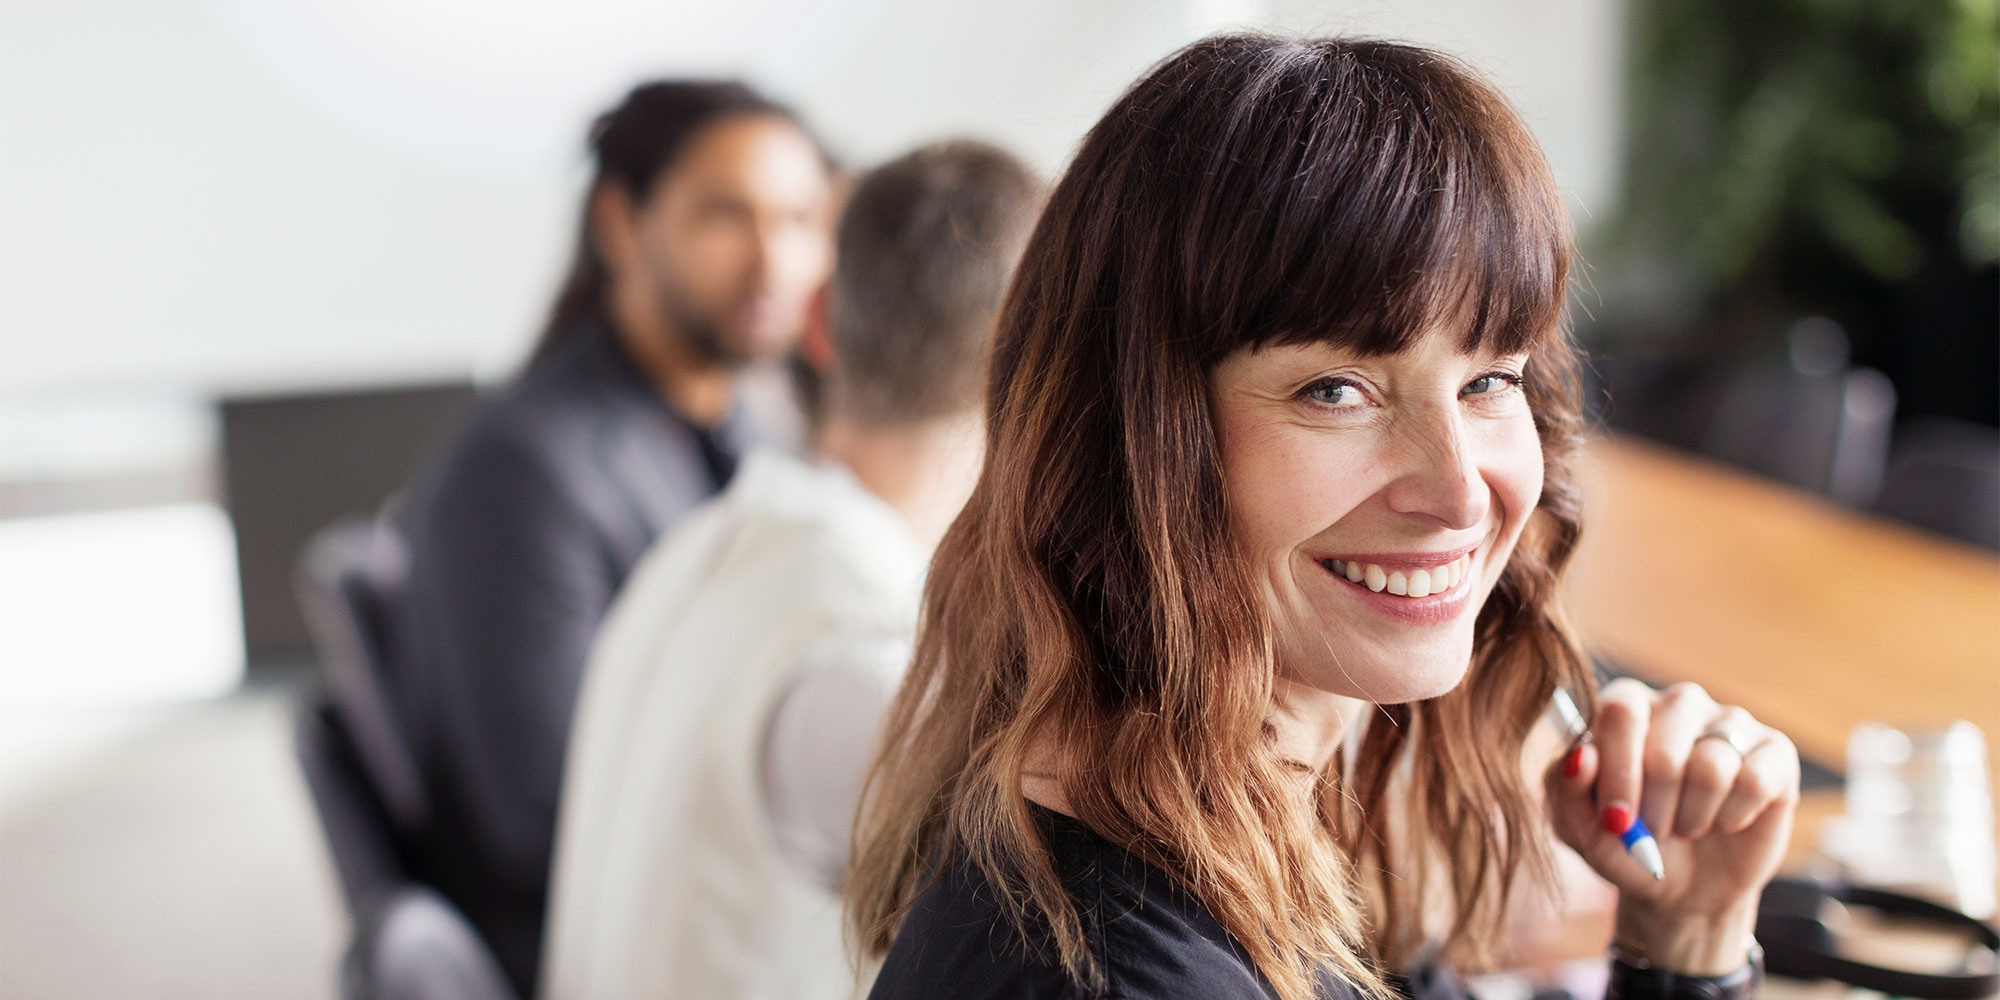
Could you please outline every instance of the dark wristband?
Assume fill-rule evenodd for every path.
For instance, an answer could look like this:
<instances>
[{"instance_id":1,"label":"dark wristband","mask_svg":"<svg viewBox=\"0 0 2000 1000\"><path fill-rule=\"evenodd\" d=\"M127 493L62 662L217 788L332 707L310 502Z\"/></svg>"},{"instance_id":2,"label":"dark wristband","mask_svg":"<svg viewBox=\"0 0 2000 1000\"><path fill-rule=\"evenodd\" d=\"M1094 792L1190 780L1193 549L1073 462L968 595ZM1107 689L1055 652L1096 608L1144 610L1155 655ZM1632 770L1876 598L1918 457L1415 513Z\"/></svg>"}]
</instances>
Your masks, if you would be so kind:
<instances>
[{"instance_id":1,"label":"dark wristband","mask_svg":"<svg viewBox=\"0 0 2000 1000\"><path fill-rule=\"evenodd\" d=\"M1764 978L1764 958L1762 948L1752 939L1746 963L1737 970L1718 977L1690 976L1651 966L1642 959L1630 959L1613 951L1611 972L1606 991L1606 1000L1747 1000L1758 992Z\"/></svg>"}]
</instances>

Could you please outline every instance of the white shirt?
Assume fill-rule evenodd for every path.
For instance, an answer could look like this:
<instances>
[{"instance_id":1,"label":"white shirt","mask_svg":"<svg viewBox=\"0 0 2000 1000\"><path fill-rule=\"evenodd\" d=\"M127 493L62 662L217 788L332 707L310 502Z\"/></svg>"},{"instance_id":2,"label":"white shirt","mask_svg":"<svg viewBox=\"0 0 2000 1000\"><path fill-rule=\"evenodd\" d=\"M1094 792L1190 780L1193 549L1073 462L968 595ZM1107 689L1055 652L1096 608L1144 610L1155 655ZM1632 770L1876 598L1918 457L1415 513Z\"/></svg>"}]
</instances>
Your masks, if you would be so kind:
<instances>
[{"instance_id":1,"label":"white shirt","mask_svg":"<svg viewBox=\"0 0 2000 1000\"><path fill-rule=\"evenodd\" d=\"M728 489L653 547L633 572L606 620L585 675L571 741L558 828L541 996L547 1000L656 997L849 999L863 990L842 946L839 891L859 789L881 717L909 658L926 556L896 513L839 467L809 465L773 451L748 456Z\"/></svg>"}]
</instances>

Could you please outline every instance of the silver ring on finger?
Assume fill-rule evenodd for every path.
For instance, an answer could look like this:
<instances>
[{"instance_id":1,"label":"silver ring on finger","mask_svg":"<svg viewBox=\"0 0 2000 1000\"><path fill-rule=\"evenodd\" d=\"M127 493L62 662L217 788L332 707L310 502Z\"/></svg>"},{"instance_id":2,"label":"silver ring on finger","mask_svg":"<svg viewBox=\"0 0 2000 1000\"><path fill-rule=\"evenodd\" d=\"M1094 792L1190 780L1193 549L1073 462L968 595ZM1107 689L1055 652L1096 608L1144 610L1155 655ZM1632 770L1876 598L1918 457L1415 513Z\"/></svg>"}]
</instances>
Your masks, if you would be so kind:
<instances>
[{"instance_id":1,"label":"silver ring on finger","mask_svg":"<svg viewBox=\"0 0 2000 1000\"><path fill-rule=\"evenodd\" d=\"M1713 739L1721 742L1737 754L1740 762L1746 757L1749 749L1739 742L1733 734L1723 727L1717 726L1705 730L1696 738L1696 742Z\"/></svg>"}]
</instances>

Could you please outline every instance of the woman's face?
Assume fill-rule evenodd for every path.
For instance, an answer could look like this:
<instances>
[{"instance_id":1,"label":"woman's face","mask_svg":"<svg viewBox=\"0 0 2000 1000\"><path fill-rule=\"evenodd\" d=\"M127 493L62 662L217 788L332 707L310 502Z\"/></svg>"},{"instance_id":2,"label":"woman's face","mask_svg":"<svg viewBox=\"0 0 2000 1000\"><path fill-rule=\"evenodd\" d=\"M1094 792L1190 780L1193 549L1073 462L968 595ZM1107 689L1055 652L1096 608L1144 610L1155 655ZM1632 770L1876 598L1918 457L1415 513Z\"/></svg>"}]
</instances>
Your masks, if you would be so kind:
<instances>
[{"instance_id":1,"label":"woman's face","mask_svg":"<svg viewBox=\"0 0 2000 1000\"><path fill-rule=\"evenodd\" d=\"M1543 455L1521 383L1526 355L1463 354L1456 335L1434 329L1398 354L1370 357L1326 343L1237 350L1213 369L1210 389L1234 537L1246 555L1273 620L1280 680L1375 703L1399 703L1433 697L1453 689L1469 666L1476 614L1495 585L1541 492Z\"/></svg>"}]
</instances>

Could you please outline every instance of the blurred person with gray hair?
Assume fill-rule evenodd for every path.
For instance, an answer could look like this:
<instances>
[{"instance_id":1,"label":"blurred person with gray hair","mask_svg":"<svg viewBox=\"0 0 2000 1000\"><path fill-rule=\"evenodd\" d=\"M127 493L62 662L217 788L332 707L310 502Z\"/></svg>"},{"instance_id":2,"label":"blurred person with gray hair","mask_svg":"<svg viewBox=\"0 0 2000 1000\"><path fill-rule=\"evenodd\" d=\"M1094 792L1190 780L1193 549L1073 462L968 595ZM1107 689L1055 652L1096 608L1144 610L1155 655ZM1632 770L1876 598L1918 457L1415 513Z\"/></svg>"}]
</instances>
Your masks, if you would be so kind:
<instances>
[{"instance_id":1,"label":"blurred person with gray hair","mask_svg":"<svg viewBox=\"0 0 2000 1000\"><path fill-rule=\"evenodd\" d=\"M542 997L554 1000L640 997L851 998L861 984L842 947L840 899L850 831L878 723L908 662L922 580L931 551L971 489L984 454L980 404L995 317L1042 197L1041 181L1014 156L981 142L930 144L874 170L857 185L837 231L838 260L819 322L809 323L802 354L823 379L813 410L816 463L765 450L750 455L735 482L647 553L614 606L591 656L571 747L560 822Z\"/></svg>"}]
</instances>

